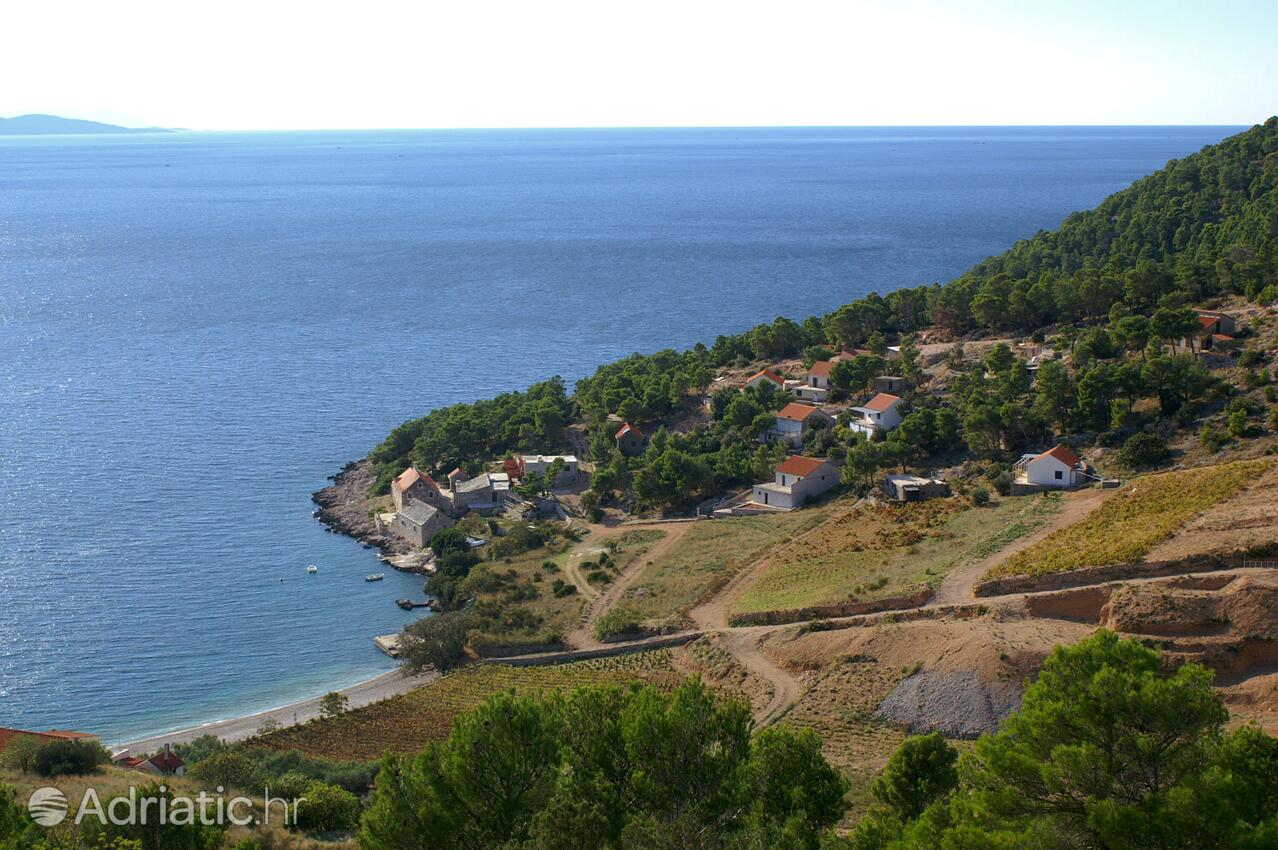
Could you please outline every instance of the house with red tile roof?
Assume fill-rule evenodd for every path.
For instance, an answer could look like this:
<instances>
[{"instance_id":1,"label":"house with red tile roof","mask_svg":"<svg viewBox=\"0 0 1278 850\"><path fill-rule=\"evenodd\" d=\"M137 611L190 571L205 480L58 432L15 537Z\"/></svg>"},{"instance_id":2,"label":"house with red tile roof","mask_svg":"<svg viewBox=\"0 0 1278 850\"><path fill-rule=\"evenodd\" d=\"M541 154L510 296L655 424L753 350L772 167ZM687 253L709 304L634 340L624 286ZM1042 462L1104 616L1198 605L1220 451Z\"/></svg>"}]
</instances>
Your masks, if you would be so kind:
<instances>
[{"instance_id":1,"label":"house with red tile roof","mask_svg":"<svg viewBox=\"0 0 1278 850\"><path fill-rule=\"evenodd\" d=\"M817 404L821 404L828 400L830 388L830 374L835 362L829 360L815 361L810 368L804 381L794 388L795 394L801 399Z\"/></svg>"},{"instance_id":2,"label":"house with red tile roof","mask_svg":"<svg viewBox=\"0 0 1278 850\"><path fill-rule=\"evenodd\" d=\"M775 425L770 433L772 439L781 440L796 446L801 444L804 436L813 428L827 427L833 424L833 419L818 408L798 402L793 402L786 405L776 413Z\"/></svg>"},{"instance_id":3,"label":"house with red tile roof","mask_svg":"<svg viewBox=\"0 0 1278 850\"><path fill-rule=\"evenodd\" d=\"M1200 309L1195 311L1201 327L1195 338L1187 338L1182 342L1187 349L1193 350L1196 344L1198 351L1208 351L1229 348L1235 342L1236 328L1236 320L1229 314L1217 311Z\"/></svg>"},{"instance_id":4,"label":"house with red tile roof","mask_svg":"<svg viewBox=\"0 0 1278 850\"><path fill-rule=\"evenodd\" d=\"M792 510L803 506L806 502L827 492L840 482L840 468L823 459L791 455L776 468L773 481L754 485L752 492L753 505L784 511Z\"/></svg>"},{"instance_id":5,"label":"house with red tile roof","mask_svg":"<svg viewBox=\"0 0 1278 850\"><path fill-rule=\"evenodd\" d=\"M626 421L615 434L617 445L622 454L629 457L642 454L646 445L647 438L642 430Z\"/></svg>"},{"instance_id":6,"label":"house with red tile roof","mask_svg":"<svg viewBox=\"0 0 1278 850\"><path fill-rule=\"evenodd\" d=\"M129 755L127 751L117 754L113 759L113 763L119 766L131 768L144 772L164 776L181 776L186 774L185 762L172 750L171 745L166 744L163 750L151 756L136 757Z\"/></svg>"},{"instance_id":7,"label":"house with red tile roof","mask_svg":"<svg viewBox=\"0 0 1278 850\"><path fill-rule=\"evenodd\" d=\"M902 399L895 395L879 392L862 406L849 408L850 421L848 426L855 432L860 432L871 438L889 432L900 424L902 416L900 408Z\"/></svg>"},{"instance_id":8,"label":"house with red tile roof","mask_svg":"<svg viewBox=\"0 0 1278 850\"><path fill-rule=\"evenodd\" d=\"M396 511L400 511L414 499L421 501L440 509L444 500L441 489L432 477L422 472L414 466L410 466L392 481L391 491Z\"/></svg>"},{"instance_id":9,"label":"house with red tile roof","mask_svg":"<svg viewBox=\"0 0 1278 850\"><path fill-rule=\"evenodd\" d=\"M1021 492L1030 492L1046 489L1068 489L1078 486L1087 479L1080 468L1080 458L1064 445L1058 445L1041 453L1026 453L1013 466L1013 485L1019 485Z\"/></svg>"},{"instance_id":10,"label":"house with red tile roof","mask_svg":"<svg viewBox=\"0 0 1278 850\"><path fill-rule=\"evenodd\" d=\"M744 386L747 388L753 388L765 383L770 383L778 390L783 390L785 386L785 381L780 375L770 369L763 369L753 375L745 381Z\"/></svg>"},{"instance_id":11,"label":"house with red tile roof","mask_svg":"<svg viewBox=\"0 0 1278 850\"><path fill-rule=\"evenodd\" d=\"M50 730L46 732L39 732L6 727L0 727L0 753L15 740L22 737L29 737L37 739L42 743L49 743L61 740L98 740L97 735L66 730Z\"/></svg>"}]
</instances>

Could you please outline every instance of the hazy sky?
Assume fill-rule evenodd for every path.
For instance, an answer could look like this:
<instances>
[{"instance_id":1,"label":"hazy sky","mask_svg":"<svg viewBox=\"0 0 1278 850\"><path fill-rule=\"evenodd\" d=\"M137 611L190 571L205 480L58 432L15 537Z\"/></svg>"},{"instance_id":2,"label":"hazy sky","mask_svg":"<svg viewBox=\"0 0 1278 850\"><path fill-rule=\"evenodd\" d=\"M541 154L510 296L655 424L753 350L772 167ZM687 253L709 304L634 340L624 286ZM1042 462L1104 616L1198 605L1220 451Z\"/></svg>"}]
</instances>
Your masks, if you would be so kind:
<instances>
[{"instance_id":1,"label":"hazy sky","mask_svg":"<svg viewBox=\"0 0 1278 850\"><path fill-rule=\"evenodd\" d=\"M14 0L0 12L0 117L36 111L125 123L210 129L718 125L1256 123L1278 110L1278 0L931 0L641 0L446 0L304 0Z\"/></svg>"}]
</instances>

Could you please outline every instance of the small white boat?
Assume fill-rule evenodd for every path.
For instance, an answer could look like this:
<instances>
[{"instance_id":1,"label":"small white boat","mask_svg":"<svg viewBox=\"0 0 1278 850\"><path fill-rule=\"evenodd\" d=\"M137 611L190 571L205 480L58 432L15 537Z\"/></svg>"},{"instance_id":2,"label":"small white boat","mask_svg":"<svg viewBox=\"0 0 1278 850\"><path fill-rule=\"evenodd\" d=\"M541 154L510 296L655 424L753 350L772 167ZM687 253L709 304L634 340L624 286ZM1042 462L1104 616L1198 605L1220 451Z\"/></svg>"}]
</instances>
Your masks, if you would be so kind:
<instances>
[{"instance_id":1,"label":"small white boat","mask_svg":"<svg viewBox=\"0 0 1278 850\"><path fill-rule=\"evenodd\" d=\"M365 577L365 582L373 582L380 581L384 579L385 575L384 573L375 573Z\"/></svg>"},{"instance_id":2,"label":"small white boat","mask_svg":"<svg viewBox=\"0 0 1278 850\"><path fill-rule=\"evenodd\" d=\"M314 564L309 564L306 571L310 574L314 574L318 572L318 566Z\"/></svg>"}]
</instances>

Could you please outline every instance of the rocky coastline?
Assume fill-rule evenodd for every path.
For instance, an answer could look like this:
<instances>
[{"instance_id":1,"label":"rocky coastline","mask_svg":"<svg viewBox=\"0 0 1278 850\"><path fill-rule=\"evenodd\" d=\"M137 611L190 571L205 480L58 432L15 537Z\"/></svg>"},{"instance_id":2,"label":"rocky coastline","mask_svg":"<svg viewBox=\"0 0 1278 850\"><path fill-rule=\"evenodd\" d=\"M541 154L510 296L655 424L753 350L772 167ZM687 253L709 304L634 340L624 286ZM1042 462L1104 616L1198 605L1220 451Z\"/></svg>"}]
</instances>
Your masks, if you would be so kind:
<instances>
[{"instance_id":1,"label":"rocky coastline","mask_svg":"<svg viewBox=\"0 0 1278 850\"><path fill-rule=\"evenodd\" d=\"M397 537L380 532L371 511L373 503L368 494L375 481L375 473L369 460L365 458L347 463L337 474L331 477L331 484L312 494L312 500L317 507L313 515L331 532L346 535L362 543L365 547L378 549L386 558L408 554L411 550L407 542Z\"/></svg>"}]
</instances>

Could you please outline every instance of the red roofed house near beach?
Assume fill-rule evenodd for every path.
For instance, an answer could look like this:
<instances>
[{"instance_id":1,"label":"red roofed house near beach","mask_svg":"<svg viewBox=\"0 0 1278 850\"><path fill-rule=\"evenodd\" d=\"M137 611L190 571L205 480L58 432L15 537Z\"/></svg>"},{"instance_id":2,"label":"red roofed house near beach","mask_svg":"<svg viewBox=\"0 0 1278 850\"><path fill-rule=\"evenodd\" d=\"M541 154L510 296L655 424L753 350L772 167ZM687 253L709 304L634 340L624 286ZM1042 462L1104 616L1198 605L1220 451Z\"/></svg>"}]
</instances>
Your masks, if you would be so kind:
<instances>
[{"instance_id":1,"label":"red roofed house near beach","mask_svg":"<svg viewBox=\"0 0 1278 850\"><path fill-rule=\"evenodd\" d=\"M840 469L823 459L791 455L775 469L775 481L757 484L753 487L752 500L755 504L786 511L802 507L807 500L819 496L837 485L840 479Z\"/></svg>"},{"instance_id":2,"label":"red roofed house near beach","mask_svg":"<svg viewBox=\"0 0 1278 850\"><path fill-rule=\"evenodd\" d=\"M98 740L97 735L66 730L50 730L46 732L31 731L5 727L0 727L0 752L4 751L14 740L23 737L35 738L42 743L49 743L60 740Z\"/></svg>"},{"instance_id":3,"label":"red roofed house near beach","mask_svg":"<svg viewBox=\"0 0 1278 850\"><path fill-rule=\"evenodd\" d=\"M827 360L815 361L809 370L805 382L795 388L795 394L804 400L819 404L828 400L830 387L830 375L834 362Z\"/></svg>"},{"instance_id":4,"label":"red roofed house near beach","mask_svg":"<svg viewBox=\"0 0 1278 850\"><path fill-rule=\"evenodd\" d=\"M396 511L403 510L404 506L416 498L439 509L443 500L440 489L434 480L414 466L410 466L392 481L391 490Z\"/></svg>"}]
</instances>

